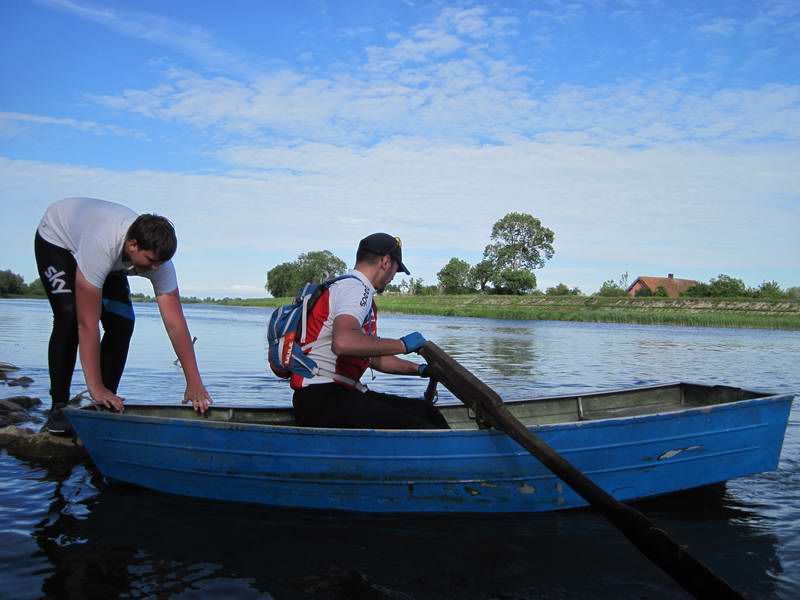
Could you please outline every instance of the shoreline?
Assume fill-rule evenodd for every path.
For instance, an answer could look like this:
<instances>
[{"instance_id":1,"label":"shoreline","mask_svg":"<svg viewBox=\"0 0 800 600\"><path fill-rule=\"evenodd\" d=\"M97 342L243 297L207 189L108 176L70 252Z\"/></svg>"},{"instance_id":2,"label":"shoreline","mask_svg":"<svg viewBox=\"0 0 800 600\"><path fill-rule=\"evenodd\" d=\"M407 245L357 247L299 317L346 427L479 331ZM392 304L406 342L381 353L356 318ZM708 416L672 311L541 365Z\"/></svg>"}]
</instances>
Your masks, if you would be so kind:
<instances>
[{"instance_id":1,"label":"shoreline","mask_svg":"<svg viewBox=\"0 0 800 600\"><path fill-rule=\"evenodd\" d=\"M800 330L800 302L791 300L692 298L645 298L580 296L565 297L478 295L404 296L391 294L378 297L378 310L391 313L486 318L506 320L543 320L689 326L707 327ZM216 301L212 304L273 308L290 302L292 298L265 298L261 299L230 299Z\"/></svg>"},{"instance_id":2,"label":"shoreline","mask_svg":"<svg viewBox=\"0 0 800 600\"><path fill-rule=\"evenodd\" d=\"M474 294L466 295L408 296L391 294L380 296L377 300L379 310L389 313L486 318L504 320L543 320L651 325L667 325L704 327L800 330L800 302L786 299L674 298L647 298L576 296L510 296ZM181 298L185 304L201 304L266 308L274 308L291 302L292 298L229 298L211 301L194 298ZM8 296L9 299L47 299L29 296ZM134 302L149 302L151 298L133 298Z\"/></svg>"}]
</instances>

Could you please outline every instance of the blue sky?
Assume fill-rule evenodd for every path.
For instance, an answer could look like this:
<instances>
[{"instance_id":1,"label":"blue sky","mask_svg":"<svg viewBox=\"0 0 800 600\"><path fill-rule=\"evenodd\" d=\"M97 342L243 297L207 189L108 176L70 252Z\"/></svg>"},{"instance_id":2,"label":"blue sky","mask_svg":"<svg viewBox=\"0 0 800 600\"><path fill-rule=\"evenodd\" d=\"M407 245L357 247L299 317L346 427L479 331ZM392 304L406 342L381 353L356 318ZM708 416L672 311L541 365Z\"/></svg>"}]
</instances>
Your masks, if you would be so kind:
<instances>
[{"instance_id":1,"label":"blue sky","mask_svg":"<svg viewBox=\"0 0 800 600\"><path fill-rule=\"evenodd\" d=\"M537 273L540 289L562 282L590 293L622 273L708 279L725 272L753 285L773 279L785 287L800 285L800 4L796 0L720 1L598 0L490 2L340 1L238 2L66 0L8 0L0 4L0 207L4 218L0 265L34 280L33 232L47 204L66 196L95 196L171 217L179 233L178 274L186 295L261 296L267 270L308 250L329 249L350 264L359 238L378 230L401 236L411 274L433 284L438 270L453 256L475 263L480 259L494 222L510 211L530 212L555 232L555 257Z\"/></svg>"}]
</instances>

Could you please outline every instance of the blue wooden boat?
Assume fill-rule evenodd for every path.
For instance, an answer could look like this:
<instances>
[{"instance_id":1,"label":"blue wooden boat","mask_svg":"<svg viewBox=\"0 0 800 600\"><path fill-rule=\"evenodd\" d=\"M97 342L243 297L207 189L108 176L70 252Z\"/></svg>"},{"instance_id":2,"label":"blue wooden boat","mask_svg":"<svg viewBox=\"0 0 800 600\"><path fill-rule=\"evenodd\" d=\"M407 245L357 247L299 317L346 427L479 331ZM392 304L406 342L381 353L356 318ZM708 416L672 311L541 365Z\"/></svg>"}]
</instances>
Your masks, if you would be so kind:
<instances>
[{"instance_id":1,"label":"blue wooden boat","mask_svg":"<svg viewBox=\"0 0 800 600\"><path fill-rule=\"evenodd\" d=\"M140 405L127 407L123 414L87 409L67 409L68 416L97 467L106 478L172 494L227 501L300 508L373 512L537 512L585 506L585 501L503 432L478 428L470 411L462 405L440 406L453 430L353 430L296 427L290 408L215 407L203 418L187 407ZM568 396L560 396L506 403L512 414L607 492L624 501L665 494L776 469L794 395L777 395L728 387L678 383Z\"/></svg>"}]
</instances>

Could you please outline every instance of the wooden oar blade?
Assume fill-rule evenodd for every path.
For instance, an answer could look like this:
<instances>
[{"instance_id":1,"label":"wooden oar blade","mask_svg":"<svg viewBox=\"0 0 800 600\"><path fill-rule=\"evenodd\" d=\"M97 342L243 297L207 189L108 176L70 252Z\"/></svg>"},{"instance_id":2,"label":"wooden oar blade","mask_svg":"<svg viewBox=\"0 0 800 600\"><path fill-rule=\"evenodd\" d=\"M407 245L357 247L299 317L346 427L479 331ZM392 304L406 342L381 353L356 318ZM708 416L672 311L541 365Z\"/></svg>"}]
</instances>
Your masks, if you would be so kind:
<instances>
[{"instance_id":1,"label":"wooden oar blade","mask_svg":"<svg viewBox=\"0 0 800 600\"><path fill-rule=\"evenodd\" d=\"M428 341L418 352L427 360L431 374L467 406L474 411L479 425L488 425L506 433L606 518L616 527L644 554L692 594L705 598L742 598L740 594L702 563L690 555L685 547L679 545L641 513L619 501L595 483L529 429L510 412L498 394L432 342Z\"/></svg>"}]
</instances>

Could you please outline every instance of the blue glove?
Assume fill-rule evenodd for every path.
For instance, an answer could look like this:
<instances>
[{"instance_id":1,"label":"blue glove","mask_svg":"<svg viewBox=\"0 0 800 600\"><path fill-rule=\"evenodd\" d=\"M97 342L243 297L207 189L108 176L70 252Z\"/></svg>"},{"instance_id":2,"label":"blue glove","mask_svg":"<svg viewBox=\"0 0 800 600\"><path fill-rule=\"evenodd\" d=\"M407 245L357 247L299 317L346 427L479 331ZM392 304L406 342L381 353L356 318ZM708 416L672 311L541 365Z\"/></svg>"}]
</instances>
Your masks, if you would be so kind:
<instances>
[{"instance_id":1,"label":"blue glove","mask_svg":"<svg viewBox=\"0 0 800 600\"><path fill-rule=\"evenodd\" d=\"M405 347L405 354L416 352L427 342L420 332L413 332L400 338Z\"/></svg>"},{"instance_id":2,"label":"blue glove","mask_svg":"<svg viewBox=\"0 0 800 600\"><path fill-rule=\"evenodd\" d=\"M423 378L428 378L430 377L429 366L427 363L422 363L417 366L418 375Z\"/></svg>"}]
</instances>

